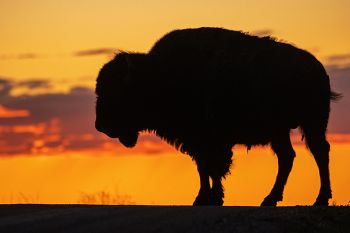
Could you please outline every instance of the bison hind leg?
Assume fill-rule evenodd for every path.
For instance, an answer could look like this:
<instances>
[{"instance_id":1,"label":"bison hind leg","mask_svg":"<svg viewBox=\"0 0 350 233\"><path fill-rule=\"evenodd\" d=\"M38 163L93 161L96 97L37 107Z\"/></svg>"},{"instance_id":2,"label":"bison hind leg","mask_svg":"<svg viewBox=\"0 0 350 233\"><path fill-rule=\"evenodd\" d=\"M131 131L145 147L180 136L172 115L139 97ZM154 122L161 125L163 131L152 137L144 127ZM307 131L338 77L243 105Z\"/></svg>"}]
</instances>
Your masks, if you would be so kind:
<instances>
[{"instance_id":1,"label":"bison hind leg","mask_svg":"<svg viewBox=\"0 0 350 233\"><path fill-rule=\"evenodd\" d=\"M317 206L328 206L328 200L332 197L332 193L330 184L329 165L329 156L330 146L327 140L326 141L325 130L320 127L310 127L304 126L303 129L305 136L307 145L314 157L318 167L320 178L320 184L321 182L319 194L314 205Z\"/></svg>"},{"instance_id":2,"label":"bison hind leg","mask_svg":"<svg viewBox=\"0 0 350 233\"><path fill-rule=\"evenodd\" d=\"M284 131L286 132L277 135L273 139L271 143L271 147L276 154L278 159L278 172L275 183L269 195L265 197L264 201L261 204L261 206L276 206L278 201L282 201L284 188L291 170L292 168L295 155L290 139L289 130Z\"/></svg>"}]
</instances>

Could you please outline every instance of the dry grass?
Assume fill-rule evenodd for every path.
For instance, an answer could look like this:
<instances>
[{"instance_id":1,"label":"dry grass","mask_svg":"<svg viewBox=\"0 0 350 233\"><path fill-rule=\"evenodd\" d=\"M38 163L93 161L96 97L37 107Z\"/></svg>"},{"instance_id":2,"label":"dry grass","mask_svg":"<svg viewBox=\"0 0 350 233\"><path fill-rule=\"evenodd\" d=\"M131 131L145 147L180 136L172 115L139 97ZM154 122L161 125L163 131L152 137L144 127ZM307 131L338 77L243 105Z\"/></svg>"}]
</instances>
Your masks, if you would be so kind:
<instances>
[{"instance_id":1,"label":"dry grass","mask_svg":"<svg viewBox=\"0 0 350 233\"><path fill-rule=\"evenodd\" d=\"M135 204L135 203L129 195L123 195L116 192L115 193L111 193L107 191L103 190L104 191L100 191L93 193L88 193L82 192L79 199L78 199L77 203L82 204L91 204L98 205L96 204L107 205L130 205Z\"/></svg>"}]
</instances>

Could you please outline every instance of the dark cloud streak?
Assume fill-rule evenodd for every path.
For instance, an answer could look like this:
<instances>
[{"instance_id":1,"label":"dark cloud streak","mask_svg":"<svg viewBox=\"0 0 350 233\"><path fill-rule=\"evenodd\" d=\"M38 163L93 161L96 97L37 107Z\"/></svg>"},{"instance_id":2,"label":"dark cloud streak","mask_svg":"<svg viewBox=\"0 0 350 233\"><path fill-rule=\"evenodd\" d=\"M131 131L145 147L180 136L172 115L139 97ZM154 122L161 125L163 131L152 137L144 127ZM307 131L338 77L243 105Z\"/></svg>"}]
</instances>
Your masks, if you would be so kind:
<instances>
[{"instance_id":1,"label":"dark cloud streak","mask_svg":"<svg viewBox=\"0 0 350 233\"><path fill-rule=\"evenodd\" d=\"M96 48L92 49L88 49L84 50L76 51L71 54L65 54L70 56L71 55L75 57L76 57L97 56L102 55L110 56L118 52L118 50L113 48ZM31 53L22 53L18 54L0 54L0 60L31 60L43 58L49 58L55 56L51 54L49 54L44 56L43 54Z\"/></svg>"},{"instance_id":2,"label":"dark cloud streak","mask_svg":"<svg viewBox=\"0 0 350 233\"><path fill-rule=\"evenodd\" d=\"M1 54L0 56L0 60L9 60L13 59L26 60L42 58L42 55L35 53L21 53L19 54L15 54L17 55L11 54Z\"/></svg>"},{"instance_id":3,"label":"dark cloud streak","mask_svg":"<svg viewBox=\"0 0 350 233\"><path fill-rule=\"evenodd\" d=\"M33 53L22 53L24 54L20 54L16 57L19 59L35 59L40 58L40 55Z\"/></svg>"},{"instance_id":4,"label":"dark cloud streak","mask_svg":"<svg viewBox=\"0 0 350 233\"><path fill-rule=\"evenodd\" d=\"M333 55L328 57L327 60L330 63L338 63L343 62L350 61L350 53L345 53L347 54L339 54Z\"/></svg>"},{"instance_id":5,"label":"dark cloud streak","mask_svg":"<svg viewBox=\"0 0 350 233\"><path fill-rule=\"evenodd\" d=\"M256 30L251 32L250 34L262 37L267 36L269 36L273 34L275 32L271 29L263 29L259 30Z\"/></svg>"},{"instance_id":6,"label":"dark cloud streak","mask_svg":"<svg viewBox=\"0 0 350 233\"><path fill-rule=\"evenodd\" d=\"M117 50L112 48L97 48L95 49L91 49L78 51L73 54L75 56L81 57L82 56L88 56L105 55L110 55L115 54Z\"/></svg>"},{"instance_id":7,"label":"dark cloud streak","mask_svg":"<svg viewBox=\"0 0 350 233\"><path fill-rule=\"evenodd\" d=\"M26 87L30 89L41 88L50 88L51 86L51 84L47 81L49 80L37 79L33 79L31 80L18 82L17 85L17 86L21 86Z\"/></svg>"}]
</instances>

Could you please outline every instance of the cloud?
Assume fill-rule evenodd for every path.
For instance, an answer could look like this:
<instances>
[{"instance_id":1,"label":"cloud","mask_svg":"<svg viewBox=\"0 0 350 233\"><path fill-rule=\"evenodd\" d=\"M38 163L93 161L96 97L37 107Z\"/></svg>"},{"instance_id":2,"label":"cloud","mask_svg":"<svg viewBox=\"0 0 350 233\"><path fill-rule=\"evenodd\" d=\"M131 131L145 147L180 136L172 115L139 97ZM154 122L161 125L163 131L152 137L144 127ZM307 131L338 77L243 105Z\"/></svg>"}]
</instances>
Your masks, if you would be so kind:
<instances>
[{"instance_id":1,"label":"cloud","mask_svg":"<svg viewBox=\"0 0 350 233\"><path fill-rule=\"evenodd\" d=\"M118 52L120 50L113 48L95 48L91 49L88 49L76 51L70 54L64 54L68 56L72 55L76 57L98 56L101 55L112 56ZM20 53L18 54L0 54L0 60L27 60L45 58L51 58L56 56L53 54L47 54L27 53Z\"/></svg>"},{"instance_id":2,"label":"cloud","mask_svg":"<svg viewBox=\"0 0 350 233\"><path fill-rule=\"evenodd\" d=\"M9 118L24 117L28 117L30 114L28 110L24 110L12 109L5 107L1 105L0 106L0 118Z\"/></svg>"},{"instance_id":3,"label":"cloud","mask_svg":"<svg viewBox=\"0 0 350 233\"><path fill-rule=\"evenodd\" d=\"M6 98L8 98L11 90L13 86L12 82L8 81L6 77L0 77L0 100L5 101L6 101Z\"/></svg>"},{"instance_id":4,"label":"cloud","mask_svg":"<svg viewBox=\"0 0 350 233\"><path fill-rule=\"evenodd\" d=\"M76 57L95 56L102 55L111 56L115 54L118 50L114 48L95 48L91 49L88 49L84 50L76 51L71 54L64 54L68 56L72 55ZM51 58L56 56L53 54L47 54L27 53L20 53L18 54L0 54L0 60L30 60L44 58Z\"/></svg>"},{"instance_id":5,"label":"cloud","mask_svg":"<svg viewBox=\"0 0 350 233\"><path fill-rule=\"evenodd\" d=\"M262 29L260 30L256 30L251 32L252 35L261 36L259 37L269 36L273 34L275 32L271 29Z\"/></svg>"},{"instance_id":6,"label":"cloud","mask_svg":"<svg viewBox=\"0 0 350 233\"><path fill-rule=\"evenodd\" d=\"M17 58L20 59L35 59L41 57L37 54L33 53L24 53L17 55Z\"/></svg>"},{"instance_id":7,"label":"cloud","mask_svg":"<svg viewBox=\"0 0 350 233\"><path fill-rule=\"evenodd\" d=\"M12 78L8 78L0 77L0 97L5 98L11 96L16 96L25 94L29 95L33 95L43 93L53 92L55 90L54 89L50 82L46 79L34 79L23 81L16 82L14 81L8 81ZM4 101L6 100L1 100Z\"/></svg>"},{"instance_id":8,"label":"cloud","mask_svg":"<svg viewBox=\"0 0 350 233\"><path fill-rule=\"evenodd\" d=\"M73 55L76 56L88 56L105 55L111 55L115 54L117 50L112 48L97 48L95 49L81 50L74 53Z\"/></svg>"},{"instance_id":9,"label":"cloud","mask_svg":"<svg viewBox=\"0 0 350 233\"><path fill-rule=\"evenodd\" d=\"M0 155L33 154L43 154L58 153L70 151L95 150L100 151L105 150L112 151L117 154L129 154L133 153L150 154L159 154L171 148L153 136L146 134L141 134L137 148L133 150L125 149L117 140L108 138L104 135L96 131L94 127L95 115L95 95L92 89L80 87L74 87L67 93L50 93L35 95L29 95L11 96L12 90L22 86L26 86L34 88L45 86L46 88L48 82L44 80L31 80L23 82L13 82L0 77L0 105L2 109L0 107ZM1 117L1 110L3 110L3 114L8 117Z\"/></svg>"},{"instance_id":10,"label":"cloud","mask_svg":"<svg viewBox=\"0 0 350 233\"><path fill-rule=\"evenodd\" d=\"M325 67L328 73L331 78L331 81L340 80L346 81L346 80L350 78L350 65L341 66L337 65L329 65Z\"/></svg>"},{"instance_id":11,"label":"cloud","mask_svg":"<svg viewBox=\"0 0 350 233\"><path fill-rule=\"evenodd\" d=\"M42 55L34 53L21 53L19 54L0 54L0 60L5 60L18 59L22 60L29 59L37 59L42 57Z\"/></svg>"},{"instance_id":12,"label":"cloud","mask_svg":"<svg viewBox=\"0 0 350 233\"><path fill-rule=\"evenodd\" d=\"M331 85L332 90L342 94L343 98L336 103L332 103L331 108L331 112L329 126L329 133L341 133L346 134L350 133L350 121L349 123L350 115L350 107L349 109L350 103L350 66L346 66L342 67L336 66L327 66L326 69L330 77Z\"/></svg>"},{"instance_id":13,"label":"cloud","mask_svg":"<svg viewBox=\"0 0 350 233\"><path fill-rule=\"evenodd\" d=\"M338 54L330 56L327 58L327 62L331 63L335 63L350 62L350 53L346 53L344 54Z\"/></svg>"},{"instance_id":14,"label":"cloud","mask_svg":"<svg viewBox=\"0 0 350 233\"><path fill-rule=\"evenodd\" d=\"M96 132L94 128L94 94L92 90L84 88L74 88L68 93L42 94L33 96L23 95L16 97L7 96L6 100L1 103L7 109L21 109L30 112L30 115L22 118L0 118L0 124L3 129L7 127L7 132L0 134L0 139L6 146L1 148L2 153L19 152L10 147L12 142L17 137L22 140L21 143L26 144L27 151L21 151L24 153L43 153L52 152L56 150L68 150L78 148L88 148L102 142L100 136ZM27 82L25 83L18 83L19 86L26 85L37 87L44 85L42 82ZM90 140L90 145L86 145L86 140L81 135L91 134L94 140ZM27 135L31 135L23 141L22 135ZM13 83L11 88L15 88ZM79 144L85 144L80 147Z\"/></svg>"},{"instance_id":15,"label":"cloud","mask_svg":"<svg viewBox=\"0 0 350 233\"><path fill-rule=\"evenodd\" d=\"M37 79L30 79L32 80L22 81L17 83L16 86L24 87L32 89L37 88L50 88L51 86L51 84L47 81L49 80Z\"/></svg>"}]
</instances>

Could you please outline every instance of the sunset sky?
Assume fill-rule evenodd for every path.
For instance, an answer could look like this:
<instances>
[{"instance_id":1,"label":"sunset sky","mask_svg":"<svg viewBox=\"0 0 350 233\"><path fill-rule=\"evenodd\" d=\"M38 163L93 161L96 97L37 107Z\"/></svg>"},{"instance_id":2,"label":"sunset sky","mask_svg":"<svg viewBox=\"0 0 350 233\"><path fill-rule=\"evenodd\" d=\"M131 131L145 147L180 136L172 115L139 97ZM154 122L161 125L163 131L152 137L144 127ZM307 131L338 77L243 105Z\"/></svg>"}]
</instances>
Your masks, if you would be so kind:
<instances>
[{"instance_id":1,"label":"sunset sky","mask_svg":"<svg viewBox=\"0 0 350 233\"><path fill-rule=\"evenodd\" d=\"M161 0L135 1L119 0L0 0L0 203L97 203L101 202L113 204L155 204L190 205L198 193L199 181L195 165L188 156L182 154L150 134L143 134L135 149L126 149L116 140L110 139L94 130L94 85L99 69L119 50L147 52L158 38L171 30L183 28L209 26L239 30L260 36L269 35L291 43L312 53L323 63L331 79L332 89L343 94L342 100L337 103L333 103L328 136L331 143L331 159L330 164L333 195L332 204L348 204L350 200L350 42L350 0L297 0L291 1L269 0L235 0L185 0L171 1ZM258 205L271 190L277 173L277 159L269 148L253 148L248 154L245 147L238 146L234 151L234 161L230 176L224 181L226 192L225 205ZM284 201L279 205L310 205L315 201L319 188L319 179L316 163L301 141L301 136L296 132L293 136L297 156L285 190Z\"/></svg>"}]
</instances>

